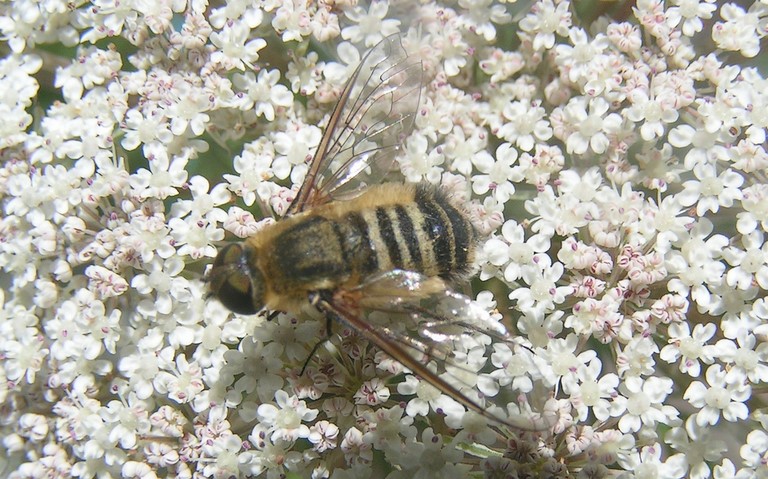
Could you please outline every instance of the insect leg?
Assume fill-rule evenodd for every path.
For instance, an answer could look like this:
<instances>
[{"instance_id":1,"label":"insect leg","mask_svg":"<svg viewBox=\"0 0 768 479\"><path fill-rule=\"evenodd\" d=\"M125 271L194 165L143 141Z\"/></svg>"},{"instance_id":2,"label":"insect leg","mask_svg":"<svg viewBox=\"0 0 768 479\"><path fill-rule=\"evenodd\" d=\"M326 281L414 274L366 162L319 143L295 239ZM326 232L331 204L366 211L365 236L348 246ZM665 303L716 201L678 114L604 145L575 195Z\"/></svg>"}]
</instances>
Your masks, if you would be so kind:
<instances>
[{"instance_id":1,"label":"insect leg","mask_svg":"<svg viewBox=\"0 0 768 479\"><path fill-rule=\"evenodd\" d=\"M316 353L319 347L329 341L332 333L332 327L331 325L334 318L330 313L320 308L319 305L324 296L330 296L330 292L312 292L309 296L310 304L314 305L321 312L325 314L326 318L326 331L325 338L319 341L313 346L304 363L299 374L301 376L303 374L312 358Z\"/></svg>"}]
</instances>

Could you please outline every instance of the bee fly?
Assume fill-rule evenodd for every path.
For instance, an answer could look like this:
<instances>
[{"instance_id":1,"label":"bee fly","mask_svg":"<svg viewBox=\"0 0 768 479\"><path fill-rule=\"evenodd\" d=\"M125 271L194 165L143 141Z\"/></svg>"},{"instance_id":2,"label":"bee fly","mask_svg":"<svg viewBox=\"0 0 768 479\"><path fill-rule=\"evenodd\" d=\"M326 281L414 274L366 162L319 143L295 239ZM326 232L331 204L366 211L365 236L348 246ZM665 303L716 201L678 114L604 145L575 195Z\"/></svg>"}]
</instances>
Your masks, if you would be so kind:
<instances>
[{"instance_id":1,"label":"bee fly","mask_svg":"<svg viewBox=\"0 0 768 479\"><path fill-rule=\"evenodd\" d=\"M363 58L341 93L301 188L283 218L240 243L229 244L219 252L208 275L210 290L228 309L240 314L254 314L263 310L299 313L310 304L331 319L350 327L433 386L469 408L497 422L512 424L461 391L467 386L450 373L454 353L454 342L477 333L502 341L513 341L503 326L486 315L481 317L470 311L470 299L449 289L447 285L469 277L476 252L477 234L464 209L439 188L426 184L382 183L405 139L412 129L422 88L422 64L406 54L400 35L392 35L373 47ZM391 326L373 325L365 315L378 310L405 319Z\"/></svg>"}]
</instances>

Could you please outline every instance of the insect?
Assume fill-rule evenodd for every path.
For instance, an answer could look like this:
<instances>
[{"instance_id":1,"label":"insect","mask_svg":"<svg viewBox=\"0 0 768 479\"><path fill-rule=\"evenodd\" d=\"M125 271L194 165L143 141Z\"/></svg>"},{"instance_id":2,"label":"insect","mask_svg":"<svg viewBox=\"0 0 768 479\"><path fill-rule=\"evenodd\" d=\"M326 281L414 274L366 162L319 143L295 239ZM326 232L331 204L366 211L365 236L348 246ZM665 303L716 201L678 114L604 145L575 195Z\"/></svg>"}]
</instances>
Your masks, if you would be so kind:
<instances>
[{"instance_id":1,"label":"insect","mask_svg":"<svg viewBox=\"0 0 768 479\"><path fill-rule=\"evenodd\" d=\"M283 218L242 242L229 244L219 252L208 275L210 290L228 309L241 314L254 314L264 310L298 314L309 305L319 309L328 319L328 332L333 320L350 327L430 384L468 408L497 421L506 421L483 406L481 397L470 398L465 381L458 380L455 349L464 336L480 335L511 342L510 336L501 324L470 310L470 300L447 286L470 276L478 237L465 210L438 187L425 184L403 184L382 182L413 125L422 88L422 63L406 54L399 34L384 39L364 56L341 93L303 183ZM379 310L399 319L388 325L372 324L366 315Z\"/></svg>"}]
</instances>

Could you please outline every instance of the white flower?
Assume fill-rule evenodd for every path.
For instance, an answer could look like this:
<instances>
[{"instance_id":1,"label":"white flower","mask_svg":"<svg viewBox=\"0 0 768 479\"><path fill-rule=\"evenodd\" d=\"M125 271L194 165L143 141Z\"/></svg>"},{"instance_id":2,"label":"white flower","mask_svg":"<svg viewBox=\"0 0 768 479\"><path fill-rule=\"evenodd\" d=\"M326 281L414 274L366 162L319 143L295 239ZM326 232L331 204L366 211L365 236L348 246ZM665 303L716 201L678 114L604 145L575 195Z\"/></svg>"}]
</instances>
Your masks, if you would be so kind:
<instances>
[{"instance_id":1,"label":"white flower","mask_svg":"<svg viewBox=\"0 0 768 479\"><path fill-rule=\"evenodd\" d=\"M744 479L767 474L768 421L754 398L768 381L768 246L768 187L765 182L768 87L763 70L734 61L728 54L761 58L766 30L767 1L738 4L708 0L637 0L626 18L596 17L569 0L414 2L338 0L232 0L210 9L206 1L10 0L0 5L0 35L9 47L0 64L0 316L0 409L16 415L0 425L15 477L310 477L321 479L504 476L584 476ZM497 424L410 373L363 338L333 324L331 354L317 354L299 375L311 347L324 335L325 319L314 314L237 315L208 295L205 272L229 235L245 241L284 215L304 178L336 100L371 45L399 29L410 60L423 66L415 121L384 180L441 183L474 221L479 238L473 263L494 292L466 290L477 298L469 323L451 322L458 330L485 320L496 335L457 341L436 371L472 402L519 428ZM414 318L361 314L361 321L390 320L380 332L396 334ZM377 90L379 104L397 106L404 88ZM354 298L331 287L334 304L355 307ZM515 341L499 334L503 322ZM464 280L449 285L463 291Z\"/></svg>"},{"instance_id":2,"label":"white flower","mask_svg":"<svg viewBox=\"0 0 768 479\"><path fill-rule=\"evenodd\" d=\"M560 2L556 5L550 0L545 0L536 4L529 14L520 21L520 29L533 37L533 48L537 50L553 48L555 41L555 34L564 37L568 35L568 29L571 25L570 3L566 1Z\"/></svg>"},{"instance_id":3,"label":"white flower","mask_svg":"<svg viewBox=\"0 0 768 479\"><path fill-rule=\"evenodd\" d=\"M654 229L659 232L658 244L661 251L665 250L668 246L668 242L681 240L686 235L688 228L693 222L693 218L683 215L684 209L679 203L675 196L668 196L659 203L649 200L649 204L648 213L651 218L652 224Z\"/></svg>"},{"instance_id":4,"label":"white flower","mask_svg":"<svg viewBox=\"0 0 768 479\"><path fill-rule=\"evenodd\" d=\"M683 182L684 190L678 194L677 198L681 205L686 206L696 205L696 215L703 216L708 210L716 214L721 206L728 208L733 205L734 200L741 199L742 195L739 189L744 180L743 176L728 168L718 175L715 165L709 164L698 164L692 169L697 179Z\"/></svg>"},{"instance_id":5,"label":"white flower","mask_svg":"<svg viewBox=\"0 0 768 479\"><path fill-rule=\"evenodd\" d=\"M196 136L202 135L211 117L206 112L211 108L212 98L204 91L186 83L179 83L177 88L170 92L171 100L164 113L171 120L171 132L175 135L183 135L188 129Z\"/></svg>"},{"instance_id":6,"label":"white flower","mask_svg":"<svg viewBox=\"0 0 768 479\"><path fill-rule=\"evenodd\" d=\"M0 59L0 92L0 109L2 113L0 117L0 148L7 148L24 140L26 129L31 123L33 119L31 115L25 111L31 104L38 91L39 85L33 75L42 67L43 63L39 57L32 55L13 55ZM0 30L5 31L3 24L7 21L13 22L10 17L0 18Z\"/></svg>"},{"instance_id":7,"label":"white flower","mask_svg":"<svg viewBox=\"0 0 768 479\"><path fill-rule=\"evenodd\" d=\"M684 477L686 471L684 465L684 459L678 456L662 460L662 447L658 444L653 444L642 448L639 452L633 452L626 456L623 455L619 456L622 464L625 470L632 471L636 477L662 477L670 479L675 479Z\"/></svg>"},{"instance_id":8,"label":"white flower","mask_svg":"<svg viewBox=\"0 0 768 479\"><path fill-rule=\"evenodd\" d=\"M237 475L241 469L240 462L238 455L241 452L243 444L239 437L227 430L218 435L213 435L210 437L203 437L203 445L206 458L211 458L203 464L201 473L205 476L212 477L231 477ZM213 431L219 432L214 429L214 427L210 427Z\"/></svg>"},{"instance_id":9,"label":"white flower","mask_svg":"<svg viewBox=\"0 0 768 479\"><path fill-rule=\"evenodd\" d=\"M521 169L513 166L517 158L517 152L507 143L503 143L496 149L496 159L488 154L482 155L478 155L474 161L476 167L482 174L472 176L473 190L477 195L483 195L489 191L493 191L493 195L500 203L504 203L515 194L515 190L514 183L522 179Z\"/></svg>"},{"instance_id":10,"label":"white flower","mask_svg":"<svg viewBox=\"0 0 768 479\"><path fill-rule=\"evenodd\" d=\"M253 110L257 116L263 116L267 120L272 122L275 118L275 107L289 107L293 101L293 96L286 86L277 83L280 78L280 72L276 70L260 70L258 77L252 72L235 75L233 82L235 87L244 93L236 103L241 110Z\"/></svg>"},{"instance_id":11,"label":"white flower","mask_svg":"<svg viewBox=\"0 0 768 479\"><path fill-rule=\"evenodd\" d=\"M746 443L740 449L740 454L748 468L744 468L749 472L751 472L763 474L766 470L765 457L768 452L768 435L765 431L759 430L753 430L747 436ZM751 476L742 476L746 478ZM750 468L754 471L749 471Z\"/></svg>"},{"instance_id":12,"label":"white flower","mask_svg":"<svg viewBox=\"0 0 768 479\"><path fill-rule=\"evenodd\" d=\"M23 380L30 384L34 383L37 372L42 368L45 359L49 353L49 349L44 347L45 346L42 335L26 334L17 340L6 340L2 348L4 358L4 363L5 375L9 380L14 382Z\"/></svg>"},{"instance_id":13,"label":"white flower","mask_svg":"<svg viewBox=\"0 0 768 479\"><path fill-rule=\"evenodd\" d=\"M707 426L702 427L697 424L694 417L689 418L685 423L685 427L674 427L664 437L666 442L681 454L676 455L685 460L690 470L690 478L705 479L710 477L711 472L708 465L720 459L728 449L726 443L718 438L717 431Z\"/></svg>"},{"instance_id":14,"label":"white flower","mask_svg":"<svg viewBox=\"0 0 768 479\"><path fill-rule=\"evenodd\" d=\"M713 229L712 223L705 218L701 218L690 231L690 236L683 240L681 251L673 251L667 261L667 267L671 273L676 274L668 283L668 290L685 295L690 291L692 300L707 308L712 300L708 285L715 287L723 283L724 277L725 265L718 259L728 242L726 236L715 234L708 238Z\"/></svg>"},{"instance_id":15,"label":"white flower","mask_svg":"<svg viewBox=\"0 0 768 479\"><path fill-rule=\"evenodd\" d=\"M398 158L404 175L408 181L416 182L425 180L432 183L438 182L442 172L441 166L444 161L444 157L437 148L429 149L429 144L427 138L420 134L416 133L408 137L406 141L405 156Z\"/></svg>"},{"instance_id":16,"label":"white flower","mask_svg":"<svg viewBox=\"0 0 768 479\"><path fill-rule=\"evenodd\" d=\"M478 65L483 72L491 76L490 80L493 85L502 82L521 70L523 67L523 56L516 52L509 52L496 48L489 48L485 50L487 55L479 61Z\"/></svg>"},{"instance_id":17,"label":"white flower","mask_svg":"<svg viewBox=\"0 0 768 479\"><path fill-rule=\"evenodd\" d=\"M557 173L563 168L564 162L564 157L559 147L536 144L534 153L532 154L525 152L520 156L519 162L528 183L536 186L541 187L548 182L551 176Z\"/></svg>"},{"instance_id":18,"label":"white flower","mask_svg":"<svg viewBox=\"0 0 768 479\"><path fill-rule=\"evenodd\" d=\"M724 257L732 267L726 274L726 282L730 286L745 290L751 288L755 282L763 289L768 289L768 244L764 242L763 232L754 231L748 234L743 235L741 241L744 246L745 251L733 246L726 248L723 252Z\"/></svg>"},{"instance_id":19,"label":"white flower","mask_svg":"<svg viewBox=\"0 0 768 479\"><path fill-rule=\"evenodd\" d=\"M209 190L209 183L207 179L201 176L194 176L188 180L187 185L192 196L192 200L181 199L172 205L170 215L174 217L183 217L191 213L194 218L205 217L210 220L223 221L226 216L226 212L216 207L224 204L230 201L230 194L227 192L226 185L219 183Z\"/></svg>"},{"instance_id":20,"label":"white flower","mask_svg":"<svg viewBox=\"0 0 768 479\"><path fill-rule=\"evenodd\" d=\"M270 441L263 428L257 425L249 436L249 442L255 446L254 450L241 453L237 458L240 468L244 469L253 476L257 476L267 470L267 477L274 477L287 476L286 471L298 472L302 470L305 456L300 452L291 450L292 443L285 441ZM238 436L232 436L235 440Z\"/></svg>"},{"instance_id":21,"label":"white flower","mask_svg":"<svg viewBox=\"0 0 768 479\"><path fill-rule=\"evenodd\" d=\"M304 57L298 58L290 63L285 77L290 81L292 91L303 96L308 96L314 94L322 77L324 70L322 62L318 63L319 57L316 52L310 52Z\"/></svg>"},{"instance_id":22,"label":"white flower","mask_svg":"<svg viewBox=\"0 0 768 479\"><path fill-rule=\"evenodd\" d=\"M365 382L361 386L355 393L354 396L356 404L360 404L364 405L373 406L384 403L390 398L390 392L385 382L378 378L372 378L374 379Z\"/></svg>"},{"instance_id":23,"label":"white flower","mask_svg":"<svg viewBox=\"0 0 768 479\"><path fill-rule=\"evenodd\" d=\"M145 405L134 396L130 394L127 405L115 400L109 402L106 406L101 408L99 414L108 426L110 430L109 435L109 439L114 442L119 443L122 448L129 449L136 447L138 437L148 433L150 429L149 415Z\"/></svg>"},{"instance_id":24,"label":"white flower","mask_svg":"<svg viewBox=\"0 0 768 479\"><path fill-rule=\"evenodd\" d=\"M309 427L304 422L314 421L319 411L307 408L304 401L299 401L296 396L291 396L279 389L275 394L275 401L277 406L270 404L263 404L258 407L258 413L259 419L263 425L267 426L272 441L294 441L299 438L307 438L310 433Z\"/></svg>"},{"instance_id":25,"label":"white flower","mask_svg":"<svg viewBox=\"0 0 768 479\"><path fill-rule=\"evenodd\" d=\"M436 388L424 380L420 380L409 374L405 380L397 385L397 392L404 395L416 395L408 401L405 410L406 414L413 417L418 416L426 416L430 410L446 415L454 415L459 417L465 412L463 407L453 399L443 394Z\"/></svg>"},{"instance_id":26,"label":"white flower","mask_svg":"<svg viewBox=\"0 0 768 479\"><path fill-rule=\"evenodd\" d=\"M342 29L341 34L344 39L356 43L364 43L365 47L370 47L376 44L383 38L399 31L400 21L395 19L388 19L386 18L389 7L389 0L374 0L370 4L369 10L366 12L362 6L357 6L344 12L348 19L356 24Z\"/></svg>"},{"instance_id":27,"label":"white flower","mask_svg":"<svg viewBox=\"0 0 768 479\"><path fill-rule=\"evenodd\" d=\"M272 164L272 169L277 178L284 179L290 175L292 180L296 180L300 183L307 171L307 165L319 143L323 133L318 127L309 125L303 126L296 125L294 131L279 132L274 135L274 146L276 156Z\"/></svg>"},{"instance_id":28,"label":"white flower","mask_svg":"<svg viewBox=\"0 0 768 479\"><path fill-rule=\"evenodd\" d=\"M362 432L354 427L350 427L345 434L340 447L348 463L353 464L370 464L373 458L373 452L370 444L364 441ZM363 477L367 476L369 474L364 474Z\"/></svg>"},{"instance_id":29,"label":"white flower","mask_svg":"<svg viewBox=\"0 0 768 479\"><path fill-rule=\"evenodd\" d=\"M43 477L50 475L63 474L66 478L71 474L72 459L67 450L63 447L54 443L49 443L42 447L42 456L37 461L20 464L16 472L19 476L24 478Z\"/></svg>"},{"instance_id":30,"label":"white flower","mask_svg":"<svg viewBox=\"0 0 768 479\"><path fill-rule=\"evenodd\" d=\"M641 427L655 428L657 421L668 425L675 422L679 413L676 408L670 405L665 405L665 400L673 390L673 381L668 378L649 377L645 381L638 377L629 377L619 386L619 390L622 395L618 397L617 401L624 404L626 411L620 418L618 427L623 433L639 431Z\"/></svg>"},{"instance_id":31,"label":"white flower","mask_svg":"<svg viewBox=\"0 0 768 479\"><path fill-rule=\"evenodd\" d=\"M526 393L530 392L533 388L533 379L540 379L540 374L537 374L540 365L536 365L532 356L522 351L513 351L508 344L494 344L494 351L491 357L492 363L499 369L490 373L489 377L496 379L497 383L487 384L483 381L479 381L478 387L486 396L494 396L499 392L499 388L504 388L505 391L509 389Z\"/></svg>"},{"instance_id":32,"label":"white flower","mask_svg":"<svg viewBox=\"0 0 768 479\"><path fill-rule=\"evenodd\" d=\"M685 392L683 396L691 405L699 409L696 415L696 421L699 426L716 425L721 415L725 420L733 422L747 418L749 410L744 402L751 396L751 386L742 384L726 382L726 373L719 364L714 364L707 369L706 378L708 386L699 381L692 382Z\"/></svg>"},{"instance_id":33,"label":"white flower","mask_svg":"<svg viewBox=\"0 0 768 479\"><path fill-rule=\"evenodd\" d=\"M192 217L183 220L178 218L173 218L169 221L169 225L172 229L171 235L174 239L174 246L178 246L178 254L181 256L189 255L192 259L198 259L206 257L213 258L216 256L216 249L213 243L224 239L224 231L208 221Z\"/></svg>"},{"instance_id":34,"label":"white flower","mask_svg":"<svg viewBox=\"0 0 768 479\"><path fill-rule=\"evenodd\" d=\"M492 42L496 37L496 30L493 23L500 24L507 24L512 18L503 5L493 4L492 0L459 0L459 6L466 10L461 16L459 21L464 27L482 37L488 42Z\"/></svg>"},{"instance_id":35,"label":"white flower","mask_svg":"<svg viewBox=\"0 0 768 479\"><path fill-rule=\"evenodd\" d=\"M328 83L334 86L338 89L337 96L344 84L350 77L359 64L361 59L360 51L351 43L347 42L340 42L336 48L336 56L340 62L327 62L322 72Z\"/></svg>"},{"instance_id":36,"label":"white flower","mask_svg":"<svg viewBox=\"0 0 768 479\"><path fill-rule=\"evenodd\" d=\"M703 25L702 19L706 20L711 18L713 13L717 7L713 0L706 0L702 1L696 0L673 0L671 3L676 6L669 7L666 11L666 15L670 26L675 27L682 23L682 33L687 36L692 36L696 33L702 31Z\"/></svg>"},{"instance_id":37,"label":"white flower","mask_svg":"<svg viewBox=\"0 0 768 479\"><path fill-rule=\"evenodd\" d=\"M655 358L659 351L658 345L651 338L643 336L639 337L635 336L629 342L617 355L617 370L620 376L627 378L654 374L656 367L656 363Z\"/></svg>"},{"instance_id":38,"label":"white flower","mask_svg":"<svg viewBox=\"0 0 768 479\"><path fill-rule=\"evenodd\" d=\"M759 223L764 226L768 219L768 201L765 200L768 198L768 185L757 184L744 188L742 191L743 195L741 203L745 211L738 214L737 230L743 234L748 234L756 229Z\"/></svg>"},{"instance_id":39,"label":"white flower","mask_svg":"<svg viewBox=\"0 0 768 479\"><path fill-rule=\"evenodd\" d=\"M414 443L405 449L400 457L400 461L414 478L447 477L465 477L470 469L469 465L460 463L462 452L454 446L453 441L449 444L444 444L442 436L435 434L432 428L426 428L421 436L421 441Z\"/></svg>"},{"instance_id":40,"label":"white flower","mask_svg":"<svg viewBox=\"0 0 768 479\"><path fill-rule=\"evenodd\" d=\"M567 286L558 286L557 282L563 274L564 270L562 263L550 264L546 256L536 255L534 259L534 265L529 268L523 268L522 277L528 287L520 287L509 293L509 298L518 302L518 307L523 310L532 309L539 311L549 311L564 301L566 296L572 289Z\"/></svg>"},{"instance_id":41,"label":"white flower","mask_svg":"<svg viewBox=\"0 0 768 479\"><path fill-rule=\"evenodd\" d=\"M750 58L756 56L760 51L758 30L759 26L759 17L757 11L752 11L757 4L750 9L750 12L745 12L743 8L735 4L727 3L722 5L720 11L720 15L726 22L716 22L712 31L712 37L718 47L727 50L738 51L743 55Z\"/></svg>"},{"instance_id":42,"label":"white flower","mask_svg":"<svg viewBox=\"0 0 768 479\"><path fill-rule=\"evenodd\" d=\"M89 47L80 50L78 60L63 68L58 69L55 82L55 87L61 87L64 95L68 100L75 100L81 98L85 89L91 89L95 85L101 85L114 76L122 66L122 59L117 51L111 49L103 50L93 47Z\"/></svg>"},{"instance_id":43,"label":"white flower","mask_svg":"<svg viewBox=\"0 0 768 479\"><path fill-rule=\"evenodd\" d=\"M238 207L230 207L227 211L227 217L224 222L223 226L225 230L230 232L241 238L246 238L252 236L260 229L259 224L251 213ZM272 222L270 218L270 223Z\"/></svg>"},{"instance_id":44,"label":"white flower","mask_svg":"<svg viewBox=\"0 0 768 479\"><path fill-rule=\"evenodd\" d=\"M217 49L211 56L212 61L223 65L229 69L245 70L247 66L252 69L259 58L258 52L266 46L266 41L262 38L253 38L251 30L258 25L250 25L243 21L232 21L223 25L222 30L211 32L210 39Z\"/></svg>"},{"instance_id":45,"label":"white flower","mask_svg":"<svg viewBox=\"0 0 768 479\"><path fill-rule=\"evenodd\" d=\"M674 123L678 118L678 112L671 105L667 105L658 98L649 96L648 92L640 89L636 89L629 95L632 105L627 111L627 118L637 123L644 122L640 128L641 137L647 141L651 141L661 136L665 133L665 125Z\"/></svg>"},{"instance_id":46,"label":"white flower","mask_svg":"<svg viewBox=\"0 0 768 479\"><path fill-rule=\"evenodd\" d=\"M512 282L518 280L522 275L523 268L529 267L536 253L542 253L549 248L548 238L544 235L538 234L526 239L524 227L513 220L508 220L503 225L501 230L502 236L489 239L484 245L483 250L485 257L490 264L502 268L505 281Z\"/></svg>"},{"instance_id":47,"label":"white flower","mask_svg":"<svg viewBox=\"0 0 768 479\"><path fill-rule=\"evenodd\" d=\"M86 276L90 277L89 288L97 292L103 298L118 296L124 293L128 289L128 284L125 279L101 266L92 265L85 269Z\"/></svg>"},{"instance_id":48,"label":"white flower","mask_svg":"<svg viewBox=\"0 0 768 479\"><path fill-rule=\"evenodd\" d=\"M624 412L626 405L621 402L615 400L615 390L619 383L619 378L614 373L601 374L602 365L599 359L595 358L587 363L580 366L573 381L567 381L563 383L564 391L570 395L571 402L578 413L580 420L584 420L591 411L598 420L605 421L611 416L618 416Z\"/></svg>"},{"instance_id":49,"label":"white flower","mask_svg":"<svg viewBox=\"0 0 768 479\"><path fill-rule=\"evenodd\" d=\"M126 112L124 136L120 144L129 151L134 150L140 146L152 143L158 141L164 144L170 143L173 138L168 125L167 120L159 111L149 112L143 112L133 109L131 109Z\"/></svg>"},{"instance_id":50,"label":"white flower","mask_svg":"<svg viewBox=\"0 0 768 479\"><path fill-rule=\"evenodd\" d=\"M157 147L148 151L149 169L140 169L130 177L130 183L138 195L144 198L157 198L164 199L179 192L177 188L182 187L186 180L188 174L185 169L188 159L183 157L177 157L171 160L169 153L166 149L155 144Z\"/></svg>"},{"instance_id":51,"label":"white flower","mask_svg":"<svg viewBox=\"0 0 768 479\"><path fill-rule=\"evenodd\" d=\"M242 153L233 159L233 166L238 175L226 174L222 176L229 184L228 189L242 199L246 206L251 206L255 203L257 196L263 199L268 198L272 193L271 185L267 182L274 176L271 166L275 155L274 144L264 137L244 146Z\"/></svg>"},{"instance_id":52,"label":"white flower","mask_svg":"<svg viewBox=\"0 0 768 479\"><path fill-rule=\"evenodd\" d=\"M754 384L768 382L768 348L768 344L764 343L757 344L757 338L751 334L742 334L737 339L738 346L730 339L720 339L716 344L719 359L727 365L731 365L727 372L727 381L731 383L744 382L748 380Z\"/></svg>"},{"instance_id":53,"label":"white flower","mask_svg":"<svg viewBox=\"0 0 768 479\"><path fill-rule=\"evenodd\" d=\"M555 50L556 54L556 61L558 65L566 67L570 81L578 83L581 77L589 77L597 72L590 72L594 60L603 53L609 45L607 37L599 33L595 38L590 38L586 32L581 28L575 27L570 27L568 36L573 46L564 44L556 46ZM587 86L586 91L595 93L599 92Z\"/></svg>"},{"instance_id":54,"label":"white flower","mask_svg":"<svg viewBox=\"0 0 768 479\"><path fill-rule=\"evenodd\" d=\"M154 391L152 383L159 371L159 362L155 350L143 351L123 356L118 365L119 371L127 377L129 382L129 386L136 394L139 399L146 399L150 397ZM162 341L162 336L157 335L154 339ZM148 340L143 343L149 343Z\"/></svg>"},{"instance_id":55,"label":"white flower","mask_svg":"<svg viewBox=\"0 0 768 479\"><path fill-rule=\"evenodd\" d=\"M714 314L723 314L720 323L720 328L726 338L735 339L745 333L753 333L762 334L763 325L767 318L764 300L754 298L755 289L743 290L735 289L722 284L716 291L718 295L711 309Z\"/></svg>"},{"instance_id":56,"label":"white flower","mask_svg":"<svg viewBox=\"0 0 768 479\"><path fill-rule=\"evenodd\" d=\"M513 142L519 148L527 152L531 151L537 143L544 143L552 137L552 129L545 119L545 111L538 102L530 103L518 101L507 104L503 111L503 116L506 121L499 129L497 134L505 140L509 142Z\"/></svg>"},{"instance_id":57,"label":"white flower","mask_svg":"<svg viewBox=\"0 0 768 479\"><path fill-rule=\"evenodd\" d=\"M337 439L339 432L338 426L327 421L320 421L310 427L309 432L308 439L314 446L314 450L321 453L327 450L336 448L337 444Z\"/></svg>"},{"instance_id":58,"label":"white flower","mask_svg":"<svg viewBox=\"0 0 768 479\"><path fill-rule=\"evenodd\" d=\"M321 5L315 12L311 19L312 36L319 42L327 42L338 37L340 34L339 17L330 9Z\"/></svg>"},{"instance_id":59,"label":"white flower","mask_svg":"<svg viewBox=\"0 0 768 479\"><path fill-rule=\"evenodd\" d=\"M443 149L443 153L446 159L450 161L452 168L464 175L469 175L473 164L477 165L478 162L485 162L492 161L487 151L487 135L485 131L480 129L476 130L468 138L462 128L456 126L451 133L447 135Z\"/></svg>"},{"instance_id":60,"label":"white flower","mask_svg":"<svg viewBox=\"0 0 768 479\"><path fill-rule=\"evenodd\" d=\"M717 350L715 346L706 344L714 335L717 329L715 325L710 323L705 325L697 324L691 334L688 323L674 323L669 326L668 332L669 336L668 345L661 349L660 358L669 363L678 362L678 367L681 372L686 373L693 377L698 377L700 373L701 363L712 364Z\"/></svg>"},{"instance_id":61,"label":"white flower","mask_svg":"<svg viewBox=\"0 0 768 479\"><path fill-rule=\"evenodd\" d=\"M157 475L151 465L142 463L135 461L128 461L122 465L121 472L123 478L130 479L134 478L138 479L142 478L151 479L156 479Z\"/></svg>"},{"instance_id":62,"label":"white flower","mask_svg":"<svg viewBox=\"0 0 768 479\"><path fill-rule=\"evenodd\" d=\"M281 38L283 42L294 41L301 41L303 37L308 36L311 32L310 14L307 10L308 3L297 0L291 0L280 2L280 7L276 10L275 15L272 21L272 25L277 32L281 34Z\"/></svg>"},{"instance_id":63,"label":"white flower","mask_svg":"<svg viewBox=\"0 0 768 479\"><path fill-rule=\"evenodd\" d=\"M589 149L598 154L604 153L609 147L609 135L615 134L620 130L622 121L620 116L615 113L608 113L609 105L603 98L599 97L589 100L584 97L577 97L569 101L562 111L564 121L570 134L558 134L557 129L554 134L564 140L566 144L566 148L569 153L584 154Z\"/></svg>"},{"instance_id":64,"label":"white flower","mask_svg":"<svg viewBox=\"0 0 768 479\"><path fill-rule=\"evenodd\" d=\"M49 426L46 417L38 414L31 413L27 413L22 415L19 419L20 434L25 437L34 442L42 442L47 436L49 432Z\"/></svg>"},{"instance_id":65,"label":"white flower","mask_svg":"<svg viewBox=\"0 0 768 479\"><path fill-rule=\"evenodd\" d=\"M369 430L364 434L363 439L365 443L370 444L376 449L385 450L398 449L403 440L416 438L416 429L413 425L413 420L411 416L404 414L404 409L398 405L390 409L386 409L380 408L369 414Z\"/></svg>"},{"instance_id":66,"label":"white flower","mask_svg":"<svg viewBox=\"0 0 768 479\"><path fill-rule=\"evenodd\" d=\"M192 401L196 395L204 389L204 385L202 379L202 371L199 365L194 361L188 362L184 354L179 354L175 360L175 364L170 364L171 371L161 371L154 377L153 382L155 389L162 394L167 394L169 398L179 403L186 403Z\"/></svg>"},{"instance_id":67,"label":"white flower","mask_svg":"<svg viewBox=\"0 0 768 479\"><path fill-rule=\"evenodd\" d=\"M179 275L184 268L184 264L180 257L175 256L167 260L155 259L145 266L147 273L138 274L132 279L131 284L140 294L149 295L155 293L154 299L150 300L153 304L148 308L162 314L169 314L173 308L174 300L182 301L189 300L190 296L188 281Z\"/></svg>"},{"instance_id":68,"label":"white flower","mask_svg":"<svg viewBox=\"0 0 768 479\"><path fill-rule=\"evenodd\" d=\"M447 76L452 77L457 76L460 72L467 64L469 55L471 51L469 45L466 40L460 32L449 27L452 26L458 26L451 23L444 28L434 33L434 39L429 42L439 48L439 53L443 60L443 68Z\"/></svg>"},{"instance_id":69,"label":"white flower","mask_svg":"<svg viewBox=\"0 0 768 479\"><path fill-rule=\"evenodd\" d=\"M548 383L556 383L558 379L566 383L575 385L577 378L577 373L583 366L596 358L596 353L591 350L582 351L577 354L577 349L579 338L576 334L568 334L566 338L555 338L547 343L544 351L538 354L552 366L551 373L552 377L548 379Z\"/></svg>"}]
</instances>

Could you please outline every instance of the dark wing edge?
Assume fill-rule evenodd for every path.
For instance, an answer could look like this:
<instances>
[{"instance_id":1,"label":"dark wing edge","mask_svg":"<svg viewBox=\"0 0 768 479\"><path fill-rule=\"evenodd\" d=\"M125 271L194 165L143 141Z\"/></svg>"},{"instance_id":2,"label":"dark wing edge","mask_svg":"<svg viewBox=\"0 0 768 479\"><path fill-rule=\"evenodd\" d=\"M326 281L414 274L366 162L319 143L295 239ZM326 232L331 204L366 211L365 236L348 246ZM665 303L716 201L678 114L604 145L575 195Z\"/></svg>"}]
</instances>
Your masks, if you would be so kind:
<instances>
[{"instance_id":1,"label":"dark wing edge","mask_svg":"<svg viewBox=\"0 0 768 479\"><path fill-rule=\"evenodd\" d=\"M398 33L385 38L366 53L346 84L330 118L303 183L285 215L290 215L332 200L353 197L364 188L380 182L391 169L395 156L412 129L420 100L423 77L423 68L420 60L409 56L402 43L402 34Z\"/></svg>"}]
</instances>

